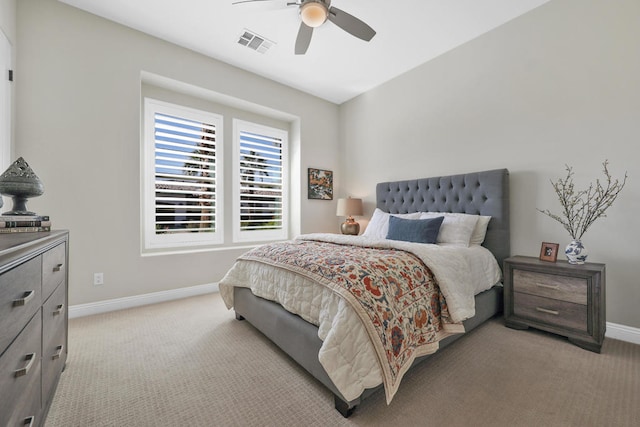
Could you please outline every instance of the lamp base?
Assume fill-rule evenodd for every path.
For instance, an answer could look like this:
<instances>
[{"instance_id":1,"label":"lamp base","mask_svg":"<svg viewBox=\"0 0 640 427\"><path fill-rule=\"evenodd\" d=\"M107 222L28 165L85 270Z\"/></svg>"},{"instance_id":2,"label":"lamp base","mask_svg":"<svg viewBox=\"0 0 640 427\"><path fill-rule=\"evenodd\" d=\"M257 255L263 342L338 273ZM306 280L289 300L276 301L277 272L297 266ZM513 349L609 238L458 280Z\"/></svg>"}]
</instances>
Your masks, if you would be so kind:
<instances>
[{"instance_id":1,"label":"lamp base","mask_svg":"<svg viewBox=\"0 0 640 427\"><path fill-rule=\"evenodd\" d=\"M341 230L342 234L349 235L358 235L360 230L360 225L356 221L351 218L350 218L345 221L345 222L341 224Z\"/></svg>"}]
</instances>

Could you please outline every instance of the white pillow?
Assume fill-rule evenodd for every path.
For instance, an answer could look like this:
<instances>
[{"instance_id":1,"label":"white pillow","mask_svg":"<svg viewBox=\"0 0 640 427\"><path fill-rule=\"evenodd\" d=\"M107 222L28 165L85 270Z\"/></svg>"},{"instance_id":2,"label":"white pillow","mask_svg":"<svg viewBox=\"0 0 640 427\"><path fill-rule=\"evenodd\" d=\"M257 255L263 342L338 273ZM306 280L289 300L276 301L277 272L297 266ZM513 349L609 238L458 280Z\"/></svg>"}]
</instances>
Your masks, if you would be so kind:
<instances>
[{"instance_id":1,"label":"white pillow","mask_svg":"<svg viewBox=\"0 0 640 427\"><path fill-rule=\"evenodd\" d=\"M469 246L472 235L478 221L478 215L474 215L450 213L428 212L423 212L420 217L421 219L438 217L444 215L444 219L439 232L437 240L437 243L441 243L456 244L465 246Z\"/></svg>"},{"instance_id":2,"label":"white pillow","mask_svg":"<svg viewBox=\"0 0 640 427\"><path fill-rule=\"evenodd\" d=\"M484 241L486 234L487 229L491 216L478 216L478 220L475 227L470 240L469 245L481 245Z\"/></svg>"},{"instance_id":3,"label":"white pillow","mask_svg":"<svg viewBox=\"0 0 640 427\"><path fill-rule=\"evenodd\" d=\"M362 235L363 236L374 239L385 239L388 233L389 223L389 213L384 212L378 208L376 208L365 230ZM419 211L415 213L403 214L393 214L393 216L408 219L419 219L421 214Z\"/></svg>"}]
</instances>

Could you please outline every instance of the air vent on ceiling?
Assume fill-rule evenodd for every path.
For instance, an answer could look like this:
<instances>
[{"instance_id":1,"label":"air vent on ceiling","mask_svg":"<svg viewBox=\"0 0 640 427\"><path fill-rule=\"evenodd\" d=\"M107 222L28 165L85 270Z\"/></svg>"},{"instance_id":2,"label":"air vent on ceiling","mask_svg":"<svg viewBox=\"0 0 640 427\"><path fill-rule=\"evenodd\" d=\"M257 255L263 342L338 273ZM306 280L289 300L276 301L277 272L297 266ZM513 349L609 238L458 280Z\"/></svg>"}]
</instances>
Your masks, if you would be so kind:
<instances>
[{"instance_id":1,"label":"air vent on ceiling","mask_svg":"<svg viewBox=\"0 0 640 427\"><path fill-rule=\"evenodd\" d=\"M275 43L249 30L244 29L237 42L242 45L252 49L260 53L264 53L271 47L275 44Z\"/></svg>"}]
</instances>

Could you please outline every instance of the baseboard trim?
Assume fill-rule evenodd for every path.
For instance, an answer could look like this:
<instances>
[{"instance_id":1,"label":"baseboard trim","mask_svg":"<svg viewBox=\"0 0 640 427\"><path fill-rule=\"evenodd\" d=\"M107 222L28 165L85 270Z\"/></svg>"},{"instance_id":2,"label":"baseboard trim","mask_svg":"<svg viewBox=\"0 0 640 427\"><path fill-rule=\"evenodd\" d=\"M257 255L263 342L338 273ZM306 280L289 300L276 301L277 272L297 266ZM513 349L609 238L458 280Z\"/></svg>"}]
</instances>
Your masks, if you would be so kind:
<instances>
[{"instance_id":1,"label":"baseboard trim","mask_svg":"<svg viewBox=\"0 0 640 427\"><path fill-rule=\"evenodd\" d=\"M609 338L616 339L636 344L640 344L640 329L623 325L607 322L606 325L606 331L605 336Z\"/></svg>"},{"instance_id":2,"label":"baseboard trim","mask_svg":"<svg viewBox=\"0 0 640 427\"><path fill-rule=\"evenodd\" d=\"M69 318L76 318L130 308L174 300L183 298L211 293L220 291L217 283L206 284L194 286L133 296L70 306L69 309Z\"/></svg>"},{"instance_id":3,"label":"baseboard trim","mask_svg":"<svg viewBox=\"0 0 640 427\"><path fill-rule=\"evenodd\" d=\"M95 302L91 303L75 305L69 307L69 318L75 318L119 310L168 301L220 291L216 282L208 284L157 292L134 296ZM606 337L636 344L640 344L640 329L623 325L607 322L606 325Z\"/></svg>"}]
</instances>

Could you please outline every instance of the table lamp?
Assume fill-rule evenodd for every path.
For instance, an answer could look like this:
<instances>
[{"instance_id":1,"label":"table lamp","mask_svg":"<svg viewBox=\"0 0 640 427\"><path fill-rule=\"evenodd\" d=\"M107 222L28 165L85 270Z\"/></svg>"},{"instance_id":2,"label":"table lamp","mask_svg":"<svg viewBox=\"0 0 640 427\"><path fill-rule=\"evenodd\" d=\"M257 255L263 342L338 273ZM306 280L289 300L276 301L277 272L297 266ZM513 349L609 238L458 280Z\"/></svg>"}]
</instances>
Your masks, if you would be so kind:
<instances>
[{"instance_id":1,"label":"table lamp","mask_svg":"<svg viewBox=\"0 0 640 427\"><path fill-rule=\"evenodd\" d=\"M350 198L344 198L338 199L337 208L337 216L346 216L347 218L345 222L341 224L341 230L342 234L353 235L358 235L360 228L359 223L354 220L352 216L354 215L358 216L363 214L363 208L362 199L354 198L348 197Z\"/></svg>"}]
</instances>

